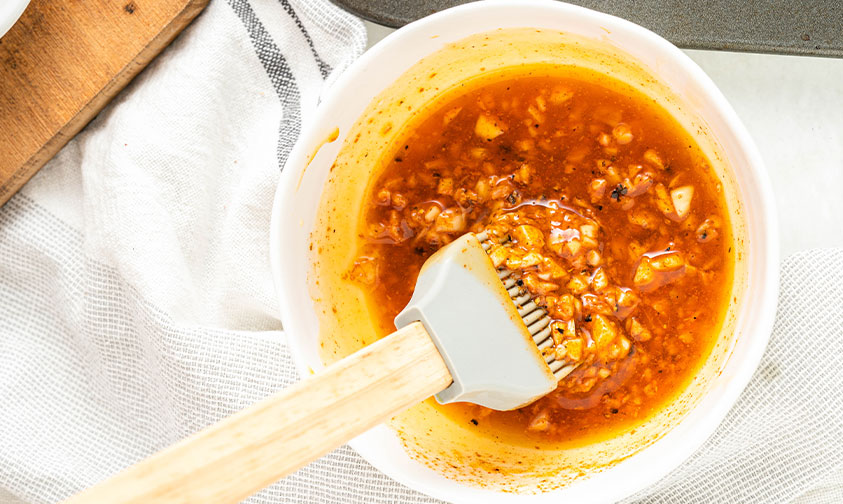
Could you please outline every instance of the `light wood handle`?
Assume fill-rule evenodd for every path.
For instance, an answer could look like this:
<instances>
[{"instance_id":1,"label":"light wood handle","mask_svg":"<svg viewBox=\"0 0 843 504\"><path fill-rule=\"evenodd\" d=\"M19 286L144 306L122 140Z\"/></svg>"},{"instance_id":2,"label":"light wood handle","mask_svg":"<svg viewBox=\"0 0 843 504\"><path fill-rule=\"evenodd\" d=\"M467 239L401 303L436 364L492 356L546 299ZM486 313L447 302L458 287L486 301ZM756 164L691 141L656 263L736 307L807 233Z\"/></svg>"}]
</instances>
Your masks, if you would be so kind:
<instances>
[{"instance_id":1,"label":"light wood handle","mask_svg":"<svg viewBox=\"0 0 843 504\"><path fill-rule=\"evenodd\" d=\"M73 504L180 503L234 503L269 485L410 406L446 388L453 381L444 362L422 325L416 322L328 367L323 371L162 451L66 501Z\"/></svg>"}]
</instances>

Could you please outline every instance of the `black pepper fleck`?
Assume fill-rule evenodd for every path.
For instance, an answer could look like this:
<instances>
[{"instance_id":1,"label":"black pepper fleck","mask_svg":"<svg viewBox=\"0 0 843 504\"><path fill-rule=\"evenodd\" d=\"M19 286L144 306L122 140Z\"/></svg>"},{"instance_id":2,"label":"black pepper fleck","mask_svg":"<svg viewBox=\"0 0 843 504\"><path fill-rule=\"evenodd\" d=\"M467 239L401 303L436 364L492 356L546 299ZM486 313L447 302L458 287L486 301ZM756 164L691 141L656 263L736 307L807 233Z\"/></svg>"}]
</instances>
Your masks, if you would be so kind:
<instances>
[{"instance_id":1,"label":"black pepper fleck","mask_svg":"<svg viewBox=\"0 0 843 504\"><path fill-rule=\"evenodd\" d=\"M609 198L619 201L620 197L627 194L628 190L623 184L618 184L613 190Z\"/></svg>"}]
</instances>

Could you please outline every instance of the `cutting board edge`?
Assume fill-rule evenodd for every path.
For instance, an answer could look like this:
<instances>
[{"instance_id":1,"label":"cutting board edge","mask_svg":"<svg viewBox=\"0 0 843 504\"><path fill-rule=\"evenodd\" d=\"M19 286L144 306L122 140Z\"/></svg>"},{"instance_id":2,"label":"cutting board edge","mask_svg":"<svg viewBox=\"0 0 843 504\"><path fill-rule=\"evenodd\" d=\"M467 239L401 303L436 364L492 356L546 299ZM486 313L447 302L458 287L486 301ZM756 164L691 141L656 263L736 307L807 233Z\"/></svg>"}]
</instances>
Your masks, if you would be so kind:
<instances>
[{"instance_id":1,"label":"cutting board edge","mask_svg":"<svg viewBox=\"0 0 843 504\"><path fill-rule=\"evenodd\" d=\"M211 0L188 0L176 16L154 37L89 101L38 150L25 162L0 187L0 206L5 203L42 167L48 162L106 106L114 98L203 11Z\"/></svg>"}]
</instances>

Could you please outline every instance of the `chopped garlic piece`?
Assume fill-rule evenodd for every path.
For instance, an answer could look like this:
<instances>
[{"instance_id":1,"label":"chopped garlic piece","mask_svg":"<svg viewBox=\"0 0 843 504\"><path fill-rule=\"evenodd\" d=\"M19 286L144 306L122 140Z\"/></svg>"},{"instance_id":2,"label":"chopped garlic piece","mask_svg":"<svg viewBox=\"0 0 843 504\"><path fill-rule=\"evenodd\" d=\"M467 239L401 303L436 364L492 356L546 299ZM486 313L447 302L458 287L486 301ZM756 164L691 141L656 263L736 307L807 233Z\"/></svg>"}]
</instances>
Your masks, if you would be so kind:
<instances>
[{"instance_id":1,"label":"chopped garlic piece","mask_svg":"<svg viewBox=\"0 0 843 504\"><path fill-rule=\"evenodd\" d=\"M694 192L693 186L683 186L678 188L671 190L670 195L676 214L679 220L684 220L688 215L690 211L690 207Z\"/></svg>"},{"instance_id":2,"label":"chopped garlic piece","mask_svg":"<svg viewBox=\"0 0 843 504\"><path fill-rule=\"evenodd\" d=\"M487 140L491 140L499 136L505 132L502 126L496 119L492 118L485 114L479 116L475 125L475 133L481 138Z\"/></svg>"}]
</instances>

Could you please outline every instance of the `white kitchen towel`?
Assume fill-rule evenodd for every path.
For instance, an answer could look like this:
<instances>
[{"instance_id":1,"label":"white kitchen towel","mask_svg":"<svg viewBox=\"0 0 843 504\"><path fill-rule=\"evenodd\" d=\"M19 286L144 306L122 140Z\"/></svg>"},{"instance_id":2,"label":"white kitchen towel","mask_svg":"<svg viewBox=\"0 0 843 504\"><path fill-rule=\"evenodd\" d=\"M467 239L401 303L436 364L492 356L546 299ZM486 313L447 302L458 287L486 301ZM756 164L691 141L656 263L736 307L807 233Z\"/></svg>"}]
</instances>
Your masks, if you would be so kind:
<instances>
[{"instance_id":1,"label":"white kitchen towel","mask_svg":"<svg viewBox=\"0 0 843 504\"><path fill-rule=\"evenodd\" d=\"M281 332L268 265L269 212L280 170L303 122L311 118L321 87L364 50L366 40L362 23L323 0L215 0L187 31L0 211L0 502L55 502L184 437L294 382L297 378ZM784 263L780 312L771 346L750 387L712 440L683 467L637 499L643 502L785 502L802 495L805 503L839 502L841 485L843 357L843 251L818 251L793 256ZM384 477L345 446L249 500L256 503L319 503L400 504L437 502Z\"/></svg>"}]
</instances>

